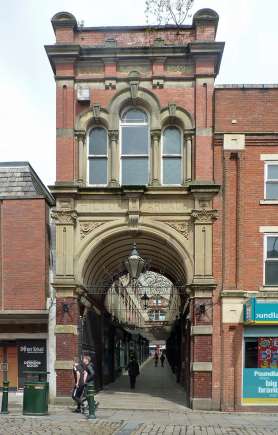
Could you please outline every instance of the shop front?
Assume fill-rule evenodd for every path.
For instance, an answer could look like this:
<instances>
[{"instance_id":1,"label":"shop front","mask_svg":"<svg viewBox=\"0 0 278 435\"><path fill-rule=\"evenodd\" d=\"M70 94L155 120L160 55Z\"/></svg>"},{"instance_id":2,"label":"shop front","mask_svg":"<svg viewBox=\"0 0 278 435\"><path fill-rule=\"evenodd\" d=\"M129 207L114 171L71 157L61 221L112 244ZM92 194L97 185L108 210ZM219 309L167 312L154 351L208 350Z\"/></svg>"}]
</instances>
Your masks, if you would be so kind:
<instances>
[{"instance_id":1,"label":"shop front","mask_svg":"<svg viewBox=\"0 0 278 435\"><path fill-rule=\"evenodd\" d=\"M252 298L244 305L244 319L245 323L244 332L244 350L243 354L244 358L242 398L242 404L252 406L278 406L278 301L265 301Z\"/></svg>"},{"instance_id":2,"label":"shop front","mask_svg":"<svg viewBox=\"0 0 278 435\"><path fill-rule=\"evenodd\" d=\"M2 385L3 380L8 380L10 383L10 389L15 390L23 388L26 377L28 371L37 372L47 371L47 342L43 339L19 339L21 340L0 341L0 384Z\"/></svg>"}]
</instances>

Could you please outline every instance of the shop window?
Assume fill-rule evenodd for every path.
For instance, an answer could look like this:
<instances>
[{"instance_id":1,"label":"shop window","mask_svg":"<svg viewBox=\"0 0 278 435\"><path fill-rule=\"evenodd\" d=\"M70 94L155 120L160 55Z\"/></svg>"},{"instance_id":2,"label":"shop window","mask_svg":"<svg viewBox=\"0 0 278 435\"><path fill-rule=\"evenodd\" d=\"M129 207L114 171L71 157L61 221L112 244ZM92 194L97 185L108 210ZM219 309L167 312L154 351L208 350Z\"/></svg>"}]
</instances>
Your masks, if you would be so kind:
<instances>
[{"instance_id":1,"label":"shop window","mask_svg":"<svg viewBox=\"0 0 278 435\"><path fill-rule=\"evenodd\" d=\"M246 339L245 340L245 368L257 368L258 366L258 349L257 338L248 338Z\"/></svg>"},{"instance_id":2,"label":"shop window","mask_svg":"<svg viewBox=\"0 0 278 435\"><path fill-rule=\"evenodd\" d=\"M257 369L271 368L278 369L278 337L251 337L249 338L245 338L245 368L259 368Z\"/></svg>"},{"instance_id":3,"label":"shop window","mask_svg":"<svg viewBox=\"0 0 278 435\"><path fill-rule=\"evenodd\" d=\"M180 129L174 126L164 128L163 134L162 155L162 181L164 185L180 185L182 182L182 135Z\"/></svg>"},{"instance_id":4,"label":"shop window","mask_svg":"<svg viewBox=\"0 0 278 435\"><path fill-rule=\"evenodd\" d=\"M278 198L278 162L274 162L270 163L265 164L265 199L270 200L277 200Z\"/></svg>"},{"instance_id":5,"label":"shop window","mask_svg":"<svg viewBox=\"0 0 278 435\"><path fill-rule=\"evenodd\" d=\"M276 235L266 235L265 238L265 285L270 286L278 286L278 234Z\"/></svg>"},{"instance_id":6,"label":"shop window","mask_svg":"<svg viewBox=\"0 0 278 435\"><path fill-rule=\"evenodd\" d=\"M149 181L149 126L147 114L141 110L133 108L125 111L121 119L121 129L120 127L121 135L120 139L121 147L121 185L147 185Z\"/></svg>"},{"instance_id":7,"label":"shop window","mask_svg":"<svg viewBox=\"0 0 278 435\"><path fill-rule=\"evenodd\" d=\"M242 403L248 405L273 405L278 403L278 337L245 337L244 367L243 374L243 390Z\"/></svg>"},{"instance_id":8,"label":"shop window","mask_svg":"<svg viewBox=\"0 0 278 435\"><path fill-rule=\"evenodd\" d=\"M106 129L101 127L97 127L92 129L89 135L88 158L88 181L90 185L107 185L107 165L108 157L107 148L108 137Z\"/></svg>"}]
</instances>

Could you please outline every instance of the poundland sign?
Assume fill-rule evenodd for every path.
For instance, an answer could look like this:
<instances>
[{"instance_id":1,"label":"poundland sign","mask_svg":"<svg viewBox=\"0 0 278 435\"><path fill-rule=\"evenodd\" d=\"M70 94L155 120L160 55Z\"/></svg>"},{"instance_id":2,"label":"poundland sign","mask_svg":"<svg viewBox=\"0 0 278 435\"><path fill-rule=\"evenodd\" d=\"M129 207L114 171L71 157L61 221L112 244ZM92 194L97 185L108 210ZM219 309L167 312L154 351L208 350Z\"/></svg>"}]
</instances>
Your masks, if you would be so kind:
<instances>
[{"instance_id":1,"label":"poundland sign","mask_svg":"<svg viewBox=\"0 0 278 435\"><path fill-rule=\"evenodd\" d=\"M271 302L259 301L255 298L251 298L244 306L244 320L246 323L259 324L278 324L278 302Z\"/></svg>"}]
</instances>

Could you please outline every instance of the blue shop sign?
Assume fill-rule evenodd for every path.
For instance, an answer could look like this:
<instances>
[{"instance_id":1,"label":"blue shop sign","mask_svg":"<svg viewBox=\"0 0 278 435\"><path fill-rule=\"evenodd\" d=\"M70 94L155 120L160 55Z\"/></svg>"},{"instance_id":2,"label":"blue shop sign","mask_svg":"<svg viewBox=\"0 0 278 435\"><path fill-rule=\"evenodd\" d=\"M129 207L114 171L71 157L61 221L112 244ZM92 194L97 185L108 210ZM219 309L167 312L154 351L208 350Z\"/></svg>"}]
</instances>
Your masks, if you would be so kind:
<instances>
[{"instance_id":1,"label":"blue shop sign","mask_svg":"<svg viewBox=\"0 0 278 435\"><path fill-rule=\"evenodd\" d=\"M278 324L278 303L272 302L267 302L259 300L255 298L251 298L244 306L244 322L252 324Z\"/></svg>"},{"instance_id":2,"label":"blue shop sign","mask_svg":"<svg viewBox=\"0 0 278 435\"><path fill-rule=\"evenodd\" d=\"M243 370L243 392L242 403L245 405L278 405L278 370L270 368L248 368Z\"/></svg>"}]
</instances>

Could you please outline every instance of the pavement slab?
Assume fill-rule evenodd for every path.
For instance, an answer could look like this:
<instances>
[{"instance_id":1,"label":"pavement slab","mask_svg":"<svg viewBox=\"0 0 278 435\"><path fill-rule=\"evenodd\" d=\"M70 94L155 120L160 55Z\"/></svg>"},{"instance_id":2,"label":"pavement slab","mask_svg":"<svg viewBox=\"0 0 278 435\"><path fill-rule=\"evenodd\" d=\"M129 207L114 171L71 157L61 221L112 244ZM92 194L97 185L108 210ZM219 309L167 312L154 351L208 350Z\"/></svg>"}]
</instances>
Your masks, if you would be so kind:
<instances>
[{"instance_id":1,"label":"pavement slab","mask_svg":"<svg viewBox=\"0 0 278 435\"><path fill-rule=\"evenodd\" d=\"M22 416L22 395L10 395L10 415L0 415L0 435L114 435L228 435L278 435L278 414L250 413L233 413L193 411L185 406L185 394L183 389L176 383L175 378L168 365L163 368L154 366L153 361L149 360L142 368L135 392L129 390L128 377L124 375L97 395L99 405L96 413L97 419L88 421L85 415L72 413L74 407L58 405L49 407L49 416L37 417Z\"/></svg>"}]
</instances>

